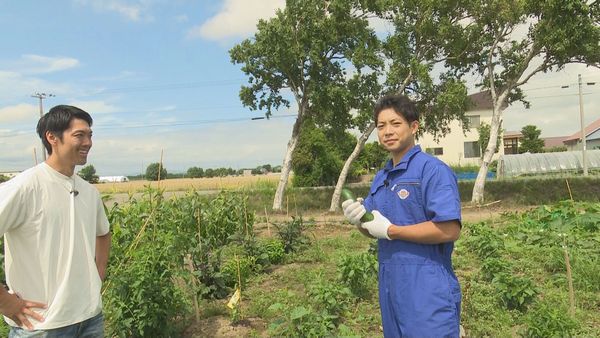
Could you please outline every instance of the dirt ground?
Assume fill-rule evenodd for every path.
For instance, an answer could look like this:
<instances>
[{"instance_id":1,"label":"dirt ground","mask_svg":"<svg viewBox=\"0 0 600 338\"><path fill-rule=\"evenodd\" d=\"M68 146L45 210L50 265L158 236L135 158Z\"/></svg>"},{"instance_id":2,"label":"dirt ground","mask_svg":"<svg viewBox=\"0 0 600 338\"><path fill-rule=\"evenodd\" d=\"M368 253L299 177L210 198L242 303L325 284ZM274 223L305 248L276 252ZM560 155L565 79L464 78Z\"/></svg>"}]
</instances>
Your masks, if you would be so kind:
<instances>
[{"instance_id":1,"label":"dirt ground","mask_svg":"<svg viewBox=\"0 0 600 338\"><path fill-rule=\"evenodd\" d=\"M186 338L227 338L250 337L269 337L266 335L268 324L262 318L246 318L236 325L232 325L229 316L212 316L214 317L205 318L190 325L182 336ZM350 231L354 228L347 223L341 213L323 213L315 214L303 215L303 219L314 222L315 226L310 229L311 233L319 238L330 237L335 237L344 232ZM506 212L525 211L532 207L511 208L507 208L497 204L493 204L485 207L463 207L462 216L464 223L474 223L489 220L500 216ZM265 222L264 216L258 216L254 228L258 236L270 236L274 235L274 231L270 223L289 220L290 216L278 214L269 216L268 222ZM283 272L276 269L272 274L277 274ZM281 269L287 269L284 265Z\"/></svg>"}]
</instances>

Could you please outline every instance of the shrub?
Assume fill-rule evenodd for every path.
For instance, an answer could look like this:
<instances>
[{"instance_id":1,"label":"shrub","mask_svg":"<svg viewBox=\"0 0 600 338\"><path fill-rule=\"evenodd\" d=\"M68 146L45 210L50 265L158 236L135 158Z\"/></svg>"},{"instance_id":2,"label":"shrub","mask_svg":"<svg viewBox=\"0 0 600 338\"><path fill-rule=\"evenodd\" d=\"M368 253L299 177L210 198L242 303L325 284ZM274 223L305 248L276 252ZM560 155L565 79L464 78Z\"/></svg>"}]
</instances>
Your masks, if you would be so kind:
<instances>
[{"instance_id":1,"label":"shrub","mask_svg":"<svg viewBox=\"0 0 600 338\"><path fill-rule=\"evenodd\" d=\"M549 301L547 302L543 302L538 304L525 315L525 324L526 328L523 333L523 337L571 337L578 326L577 322L569 316L566 308L555 302L550 303Z\"/></svg>"}]
</instances>

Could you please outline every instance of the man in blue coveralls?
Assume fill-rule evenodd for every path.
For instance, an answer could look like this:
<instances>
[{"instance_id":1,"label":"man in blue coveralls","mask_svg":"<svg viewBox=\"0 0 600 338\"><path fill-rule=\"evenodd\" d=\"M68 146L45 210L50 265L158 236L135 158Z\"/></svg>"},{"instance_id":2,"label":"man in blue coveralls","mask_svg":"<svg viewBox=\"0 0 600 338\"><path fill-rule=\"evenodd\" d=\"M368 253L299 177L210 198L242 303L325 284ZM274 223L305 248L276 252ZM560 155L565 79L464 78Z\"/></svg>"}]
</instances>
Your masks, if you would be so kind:
<instances>
[{"instance_id":1,"label":"man in blue coveralls","mask_svg":"<svg viewBox=\"0 0 600 338\"><path fill-rule=\"evenodd\" d=\"M341 203L345 216L366 235L378 239L379 283L379 294L384 337L459 337L460 308L461 298L460 286L452 268L451 257L454 242L459 236L461 228L461 209L456 177L450 168L438 159L421 151L421 147L415 144L415 135L419 126L419 115L414 104L407 97L400 95L389 95L381 98L374 107L374 115L380 144L390 152L391 160L375 175L369 194L363 202L348 200ZM374 216L374 220L363 223L359 220L369 210Z\"/></svg>"}]
</instances>

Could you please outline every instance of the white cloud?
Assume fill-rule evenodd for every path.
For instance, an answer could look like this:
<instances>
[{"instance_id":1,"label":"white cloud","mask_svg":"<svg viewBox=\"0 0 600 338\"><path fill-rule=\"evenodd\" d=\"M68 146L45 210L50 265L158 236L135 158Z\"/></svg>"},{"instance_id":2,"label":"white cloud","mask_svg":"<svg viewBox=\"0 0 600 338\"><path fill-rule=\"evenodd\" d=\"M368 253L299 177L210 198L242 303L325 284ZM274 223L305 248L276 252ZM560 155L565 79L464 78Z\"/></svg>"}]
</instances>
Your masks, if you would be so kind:
<instances>
[{"instance_id":1,"label":"white cloud","mask_svg":"<svg viewBox=\"0 0 600 338\"><path fill-rule=\"evenodd\" d=\"M202 38L210 40L224 40L229 38L242 37L246 37L255 31L259 19L264 19L269 18L275 15L276 9L285 7L285 0L226 0L220 12L202 24L194 27L188 33L188 38Z\"/></svg>"},{"instance_id":2,"label":"white cloud","mask_svg":"<svg viewBox=\"0 0 600 338\"><path fill-rule=\"evenodd\" d=\"M42 73L49 73L61 71L73 68L80 66L80 63L77 59L65 57L50 57L31 54L21 56L23 57L18 62L22 68L24 73L33 73L37 74Z\"/></svg>"},{"instance_id":3,"label":"white cloud","mask_svg":"<svg viewBox=\"0 0 600 338\"><path fill-rule=\"evenodd\" d=\"M19 104L17 105L0 108L0 124L16 123L31 122L36 121L39 117L39 108L37 105L29 104Z\"/></svg>"},{"instance_id":4,"label":"white cloud","mask_svg":"<svg viewBox=\"0 0 600 338\"><path fill-rule=\"evenodd\" d=\"M117 112L121 109L108 103L104 101L94 100L96 101L73 101L66 104L68 104L83 109L94 117L95 114L104 114Z\"/></svg>"},{"instance_id":5,"label":"white cloud","mask_svg":"<svg viewBox=\"0 0 600 338\"><path fill-rule=\"evenodd\" d=\"M148 12L149 2L143 0L133 1L111 0L75 0L78 4L91 6L98 11L107 11L116 13L128 20L136 22L143 21L153 21L154 17Z\"/></svg>"}]
</instances>

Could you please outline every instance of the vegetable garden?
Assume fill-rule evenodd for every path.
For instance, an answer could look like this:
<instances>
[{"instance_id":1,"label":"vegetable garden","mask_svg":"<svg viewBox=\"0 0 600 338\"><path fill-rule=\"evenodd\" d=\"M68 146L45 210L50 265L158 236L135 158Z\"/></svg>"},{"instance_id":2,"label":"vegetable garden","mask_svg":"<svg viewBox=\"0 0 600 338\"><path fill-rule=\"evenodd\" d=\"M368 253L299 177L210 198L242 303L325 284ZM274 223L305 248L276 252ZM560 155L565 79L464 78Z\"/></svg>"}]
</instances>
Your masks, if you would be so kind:
<instances>
[{"instance_id":1,"label":"vegetable garden","mask_svg":"<svg viewBox=\"0 0 600 338\"><path fill-rule=\"evenodd\" d=\"M370 337L382 336L377 298L376 275L376 243L364 237L347 223L318 221L297 216L270 222L248 211L249 193L224 191L210 198L193 192L166 200L160 190L148 189L141 198L132 198L126 203L109 205L108 212L113 234L113 245L107 280L103 289L107 335L117 337L240 337L325 337L329 336ZM526 213L507 213L484 222L464 224L461 239L456 243L455 266L463 291L462 324L468 337L526 337L599 336L600 327L600 207L598 203L564 201L552 205L538 207Z\"/></svg>"}]
</instances>

